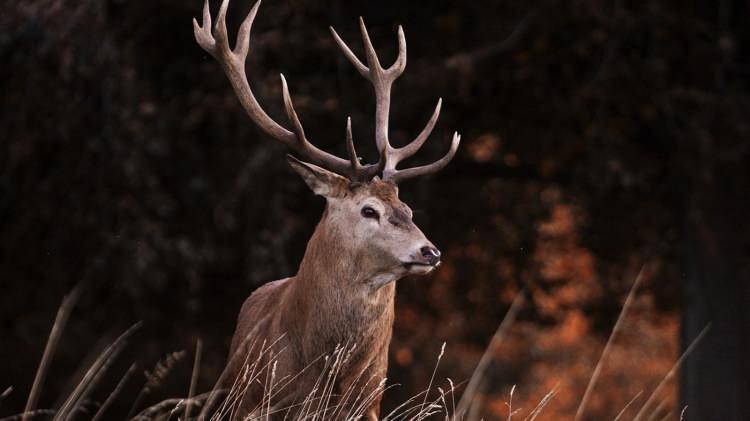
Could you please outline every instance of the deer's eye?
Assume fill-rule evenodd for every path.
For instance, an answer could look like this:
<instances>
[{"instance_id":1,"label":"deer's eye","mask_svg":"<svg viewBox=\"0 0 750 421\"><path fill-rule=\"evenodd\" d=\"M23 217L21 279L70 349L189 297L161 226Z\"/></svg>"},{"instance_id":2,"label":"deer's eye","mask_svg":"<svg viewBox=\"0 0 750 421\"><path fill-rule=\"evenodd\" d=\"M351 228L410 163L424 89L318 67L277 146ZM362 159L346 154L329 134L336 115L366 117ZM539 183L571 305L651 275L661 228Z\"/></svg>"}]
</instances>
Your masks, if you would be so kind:
<instances>
[{"instance_id":1,"label":"deer's eye","mask_svg":"<svg viewBox=\"0 0 750 421\"><path fill-rule=\"evenodd\" d=\"M361 215L366 218L379 219L379 214L376 210L369 206L364 206L361 211Z\"/></svg>"}]
</instances>

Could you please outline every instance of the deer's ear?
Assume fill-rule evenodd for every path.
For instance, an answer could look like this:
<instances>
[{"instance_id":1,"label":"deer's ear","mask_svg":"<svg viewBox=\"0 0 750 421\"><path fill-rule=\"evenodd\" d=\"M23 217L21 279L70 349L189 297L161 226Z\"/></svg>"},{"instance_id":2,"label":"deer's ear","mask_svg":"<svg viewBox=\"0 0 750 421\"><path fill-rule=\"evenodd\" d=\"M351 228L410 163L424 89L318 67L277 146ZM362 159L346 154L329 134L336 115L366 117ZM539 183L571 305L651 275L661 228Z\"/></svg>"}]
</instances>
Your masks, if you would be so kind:
<instances>
[{"instance_id":1,"label":"deer's ear","mask_svg":"<svg viewBox=\"0 0 750 421\"><path fill-rule=\"evenodd\" d=\"M347 189L349 182L346 178L320 167L300 160L291 155L287 155L287 159L291 167L299 174L314 193L326 197L336 197L342 195Z\"/></svg>"}]
</instances>

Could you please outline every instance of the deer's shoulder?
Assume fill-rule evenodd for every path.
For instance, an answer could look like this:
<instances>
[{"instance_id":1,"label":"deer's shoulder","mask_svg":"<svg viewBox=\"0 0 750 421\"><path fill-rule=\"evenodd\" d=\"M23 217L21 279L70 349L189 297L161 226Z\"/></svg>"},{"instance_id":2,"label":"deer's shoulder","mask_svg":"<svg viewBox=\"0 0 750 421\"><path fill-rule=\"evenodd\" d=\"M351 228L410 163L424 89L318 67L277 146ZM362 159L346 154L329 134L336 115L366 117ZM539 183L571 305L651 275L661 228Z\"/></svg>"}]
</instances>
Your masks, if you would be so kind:
<instances>
[{"instance_id":1,"label":"deer's shoulder","mask_svg":"<svg viewBox=\"0 0 750 421\"><path fill-rule=\"evenodd\" d=\"M272 321L268 318L273 313L272 309L279 306L283 293L291 282L291 278L286 278L266 283L254 291L244 302L238 316L235 336L243 338L255 331L259 331L266 334L270 332L265 332L264 325L268 325ZM239 344L237 340L233 339L232 349L234 350Z\"/></svg>"},{"instance_id":2,"label":"deer's shoulder","mask_svg":"<svg viewBox=\"0 0 750 421\"><path fill-rule=\"evenodd\" d=\"M241 313L251 312L254 309L263 311L257 307L269 306L273 306L276 301L286 289L291 282L291 278L285 278L266 283L254 291L244 302L241 309Z\"/></svg>"}]
</instances>

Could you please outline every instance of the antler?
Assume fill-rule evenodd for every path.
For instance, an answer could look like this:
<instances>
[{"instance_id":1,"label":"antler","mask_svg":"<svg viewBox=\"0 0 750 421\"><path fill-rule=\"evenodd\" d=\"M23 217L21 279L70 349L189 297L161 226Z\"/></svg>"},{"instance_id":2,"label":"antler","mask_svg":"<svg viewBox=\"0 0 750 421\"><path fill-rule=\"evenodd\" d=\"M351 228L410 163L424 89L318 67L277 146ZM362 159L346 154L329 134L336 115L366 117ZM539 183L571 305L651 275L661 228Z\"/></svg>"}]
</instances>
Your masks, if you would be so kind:
<instances>
[{"instance_id":1,"label":"antler","mask_svg":"<svg viewBox=\"0 0 750 421\"><path fill-rule=\"evenodd\" d=\"M406 64L406 43L403 28L398 26L398 39L399 53L395 62L388 69L382 68L362 18L360 16L360 29L365 48L366 66L362 63L335 31L333 27L329 27L336 42L345 56L354 66L358 72L372 83L375 93L376 104L375 119L375 136L376 144L381 156L378 165L383 167L383 179L397 184L406 179L439 171L453 158L460 142L460 135L456 132L453 137L450 149L444 157L430 164L397 171L396 166L403 160L415 154L421 147L429 136L439 116L442 100L439 99L432 116L418 136L410 143L400 148L395 148L389 144L388 131L391 89L393 83L404 71Z\"/></svg>"},{"instance_id":2,"label":"antler","mask_svg":"<svg viewBox=\"0 0 750 421\"><path fill-rule=\"evenodd\" d=\"M361 165L354 154L347 160L335 156L316 147L307 140L301 123L294 108L285 78L281 75L282 90L286 114L292 125L292 131L286 129L270 118L257 101L250 87L245 70L245 62L248 54L251 28L261 2L257 1L243 21L238 31L236 43L234 49L230 49L227 31L226 16L229 0L222 1L217 17L217 21L212 34L211 19L208 0L204 1L202 26L193 18L194 32L197 43L221 64L240 102L250 118L268 135L286 145L311 162L325 168L355 180L370 179L382 170L382 164Z\"/></svg>"},{"instance_id":3,"label":"antler","mask_svg":"<svg viewBox=\"0 0 750 421\"><path fill-rule=\"evenodd\" d=\"M230 48L226 24L226 16L229 0L222 0L213 32L208 0L204 1L202 26L193 20L195 37L198 44L221 64L240 102L250 118L268 135L286 145L313 163L357 181L369 180L382 171L383 179L397 184L405 179L436 172L444 167L454 156L460 141L460 136L455 132L449 152L439 160L427 165L399 170L395 169L399 162L415 154L428 138L439 116L442 100L438 101L432 116L422 131L412 142L401 148L395 148L390 145L388 137L388 126L391 88L393 83L404 71L406 64L406 44L402 26L398 28L399 55L393 65L385 70L381 65L361 17L360 27L365 47L367 66L362 63L341 39L331 26L331 31L338 45L362 76L371 81L375 90L376 104L376 129L375 138L380 157L376 164L361 164L356 155L351 133L351 120L347 119L347 142L348 160L340 158L318 148L308 141L301 123L294 108L285 78L281 75L283 100L287 117L293 126L291 131L281 126L264 111L253 94L244 69L249 47L251 28L261 2L258 0L240 25L234 49Z\"/></svg>"}]
</instances>

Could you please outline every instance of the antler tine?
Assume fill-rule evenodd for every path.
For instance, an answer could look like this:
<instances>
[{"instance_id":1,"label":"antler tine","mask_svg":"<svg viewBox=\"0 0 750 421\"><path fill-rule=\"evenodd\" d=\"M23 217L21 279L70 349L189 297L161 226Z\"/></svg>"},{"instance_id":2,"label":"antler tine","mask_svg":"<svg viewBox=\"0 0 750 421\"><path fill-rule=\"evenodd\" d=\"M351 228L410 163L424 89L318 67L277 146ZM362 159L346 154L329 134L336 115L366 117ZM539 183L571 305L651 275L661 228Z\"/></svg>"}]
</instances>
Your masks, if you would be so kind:
<instances>
[{"instance_id":1,"label":"antler tine","mask_svg":"<svg viewBox=\"0 0 750 421\"><path fill-rule=\"evenodd\" d=\"M432 115L423 129L415 139L406 145L400 148L396 148L391 151L390 158L386 164L384 177L387 173L392 172L400 162L414 155L423 145L432 132L439 117L442 103L442 98L439 98Z\"/></svg>"},{"instance_id":2,"label":"antler tine","mask_svg":"<svg viewBox=\"0 0 750 421\"><path fill-rule=\"evenodd\" d=\"M449 151L439 160L427 165L400 170L396 170L384 175L383 179L398 184L406 179L413 178L418 176L431 174L440 170L444 167L451 161L455 154L459 145L461 136L455 131Z\"/></svg>"},{"instance_id":3,"label":"antler tine","mask_svg":"<svg viewBox=\"0 0 750 421\"><path fill-rule=\"evenodd\" d=\"M398 40L399 52L398 56L396 60L393 64L387 71L397 77L401 75L405 69L407 60L407 55L405 35L403 29L400 24L398 27Z\"/></svg>"},{"instance_id":4,"label":"antler tine","mask_svg":"<svg viewBox=\"0 0 750 421\"><path fill-rule=\"evenodd\" d=\"M230 56L230 49L228 37L228 33L226 23L226 13L228 8L229 0L222 0L218 13L214 29L217 42L222 53L226 56Z\"/></svg>"},{"instance_id":5,"label":"antler tine","mask_svg":"<svg viewBox=\"0 0 750 421\"><path fill-rule=\"evenodd\" d=\"M205 0L203 10L202 22L203 26L202 27L194 17L193 20L194 34L197 42L201 47L203 49L214 57L215 41L211 33L211 18L208 0Z\"/></svg>"},{"instance_id":6,"label":"antler tine","mask_svg":"<svg viewBox=\"0 0 750 421\"><path fill-rule=\"evenodd\" d=\"M362 168L358 158L353 140L351 125L351 117L347 117L346 136L346 141L347 151L349 155L350 162L352 174L355 178Z\"/></svg>"},{"instance_id":7,"label":"antler tine","mask_svg":"<svg viewBox=\"0 0 750 421\"><path fill-rule=\"evenodd\" d=\"M363 77L367 78L369 74L369 70L357 57L351 50L348 46L340 37L332 26L329 26L329 29L334 39L338 46L345 56L354 66L357 70Z\"/></svg>"},{"instance_id":8,"label":"antler tine","mask_svg":"<svg viewBox=\"0 0 750 421\"><path fill-rule=\"evenodd\" d=\"M289 121L292 123L297 142L300 144L299 148L304 148L308 147L309 143L306 138L303 127L294 108L286 80L283 74L280 74L280 77L282 85L282 95L286 113Z\"/></svg>"},{"instance_id":9,"label":"antler tine","mask_svg":"<svg viewBox=\"0 0 750 421\"><path fill-rule=\"evenodd\" d=\"M211 18L208 1L204 2L202 26L198 24L197 19L193 20L195 37L198 44L221 64L239 100L249 117L268 135L286 145L313 163L340 174L350 174L350 162L326 152L314 146L305 138L302 126L294 110L285 81L282 82L285 106L289 119L293 126L293 131L288 130L269 117L259 104L250 87L245 70L245 62L249 47L251 28L261 2L258 0L244 19L239 29L234 50L229 47L226 23L226 14L230 0L222 0L217 16L216 22L212 33Z\"/></svg>"},{"instance_id":10,"label":"antler tine","mask_svg":"<svg viewBox=\"0 0 750 421\"><path fill-rule=\"evenodd\" d=\"M241 24L237 36L234 52L243 62L245 61L249 50L249 38L253 23L260 5L262 1L258 0L252 8Z\"/></svg>"},{"instance_id":11,"label":"antler tine","mask_svg":"<svg viewBox=\"0 0 750 421\"><path fill-rule=\"evenodd\" d=\"M359 22L360 30L365 50L365 54L368 66L370 77L376 77L380 76L385 72L381 65L378 57L370 38L363 19L360 15Z\"/></svg>"},{"instance_id":12,"label":"antler tine","mask_svg":"<svg viewBox=\"0 0 750 421\"><path fill-rule=\"evenodd\" d=\"M385 160L384 155L384 151L381 151L378 162L375 164L362 165L356 151L353 140L351 124L351 117L347 117L346 138L347 143L346 144L350 162L351 173L349 178L354 181L366 181L371 179L383 171Z\"/></svg>"}]
</instances>

